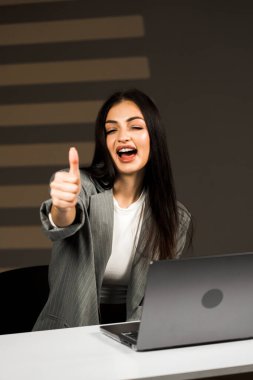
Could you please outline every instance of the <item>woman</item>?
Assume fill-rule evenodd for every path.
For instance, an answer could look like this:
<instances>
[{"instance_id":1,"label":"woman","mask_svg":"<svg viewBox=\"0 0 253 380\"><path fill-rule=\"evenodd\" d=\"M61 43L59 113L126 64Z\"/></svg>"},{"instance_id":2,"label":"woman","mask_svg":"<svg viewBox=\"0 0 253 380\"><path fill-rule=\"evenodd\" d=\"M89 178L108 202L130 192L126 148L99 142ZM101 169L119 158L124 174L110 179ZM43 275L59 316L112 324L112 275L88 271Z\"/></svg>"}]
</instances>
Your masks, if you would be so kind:
<instances>
[{"instance_id":1,"label":"woman","mask_svg":"<svg viewBox=\"0 0 253 380\"><path fill-rule=\"evenodd\" d=\"M103 105L97 116L95 136L95 151L91 167L79 171L78 154L75 148L71 148L69 154L69 170L56 173L51 184L51 199L43 203L41 209L41 219L47 235L54 242L49 273L50 296L33 329L38 330L97 324L126 320L135 320L141 318L141 307L149 264L151 260L176 258L181 254L185 244L187 230L190 222L190 214L176 199L166 140L157 108L148 96L137 90L114 93Z\"/></svg>"}]
</instances>

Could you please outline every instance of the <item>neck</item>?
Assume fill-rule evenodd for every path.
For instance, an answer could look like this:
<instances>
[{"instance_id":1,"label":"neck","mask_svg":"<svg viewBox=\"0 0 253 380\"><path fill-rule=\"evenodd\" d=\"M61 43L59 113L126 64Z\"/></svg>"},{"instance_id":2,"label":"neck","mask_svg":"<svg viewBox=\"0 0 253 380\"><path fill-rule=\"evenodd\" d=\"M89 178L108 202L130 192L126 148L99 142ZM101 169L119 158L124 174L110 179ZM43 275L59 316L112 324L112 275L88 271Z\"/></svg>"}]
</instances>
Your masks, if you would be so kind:
<instances>
[{"instance_id":1,"label":"neck","mask_svg":"<svg viewBox=\"0 0 253 380\"><path fill-rule=\"evenodd\" d=\"M114 184L113 188L113 192L114 196L118 203L120 207L125 208L126 208L133 203L138 199L140 195L142 190L143 176L138 175L134 176L130 176L124 175L126 176L122 176L118 177Z\"/></svg>"}]
</instances>

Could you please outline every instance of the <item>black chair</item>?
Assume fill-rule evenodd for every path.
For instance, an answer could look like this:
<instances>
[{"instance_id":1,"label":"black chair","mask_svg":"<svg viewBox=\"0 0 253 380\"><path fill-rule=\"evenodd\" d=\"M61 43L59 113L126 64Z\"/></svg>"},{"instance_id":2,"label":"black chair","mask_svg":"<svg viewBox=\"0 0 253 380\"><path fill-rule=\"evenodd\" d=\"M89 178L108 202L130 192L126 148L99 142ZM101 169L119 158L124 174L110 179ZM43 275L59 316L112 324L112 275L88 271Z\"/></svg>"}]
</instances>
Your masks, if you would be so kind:
<instances>
[{"instance_id":1,"label":"black chair","mask_svg":"<svg viewBox=\"0 0 253 380\"><path fill-rule=\"evenodd\" d=\"M47 300L49 292L48 277L48 268L47 264L42 266L38 266L15 269L0 273L0 334L8 334L26 332L31 331L41 311Z\"/></svg>"}]
</instances>

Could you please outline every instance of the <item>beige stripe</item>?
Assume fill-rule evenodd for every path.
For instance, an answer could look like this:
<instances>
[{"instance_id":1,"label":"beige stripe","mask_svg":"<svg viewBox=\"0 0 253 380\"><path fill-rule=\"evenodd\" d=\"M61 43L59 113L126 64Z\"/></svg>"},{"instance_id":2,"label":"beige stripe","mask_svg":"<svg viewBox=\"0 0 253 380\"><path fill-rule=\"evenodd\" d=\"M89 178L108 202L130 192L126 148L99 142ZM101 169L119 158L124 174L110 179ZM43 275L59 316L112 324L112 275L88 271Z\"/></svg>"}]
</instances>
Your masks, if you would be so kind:
<instances>
[{"instance_id":1,"label":"beige stripe","mask_svg":"<svg viewBox=\"0 0 253 380\"><path fill-rule=\"evenodd\" d=\"M70 142L72 143L46 144L20 145L4 145L0 146L0 167L9 167L32 166L41 166L60 165L63 167L68 167L68 153L70 146L76 146L78 150L79 154L80 165L84 165L90 163L93 154L94 146L94 142Z\"/></svg>"},{"instance_id":2,"label":"beige stripe","mask_svg":"<svg viewBox=\"0 0 253 380\"><path fill-rule=\"evenodd\" d=\"M82 60L74 61L58 62L42 63L22 64L0 65L0 85L19 85L38 84L79 82L84 81L122 80L135 79L146 79L150 77L148 59L145 57L128 57L124 58L117 58Z\"/></svg>"},{"instance_id":3,"label":"beige stripe","mask_svg":"<svg viewBox=\"0 0 253 380\"><path fill-rule=\"evenodd\" d=\"M52 244L44 234L41 227L29 226L23 227L0 227L0 249L25 249L25 248L29 249L33 248L34 249L41 249L50 248Z\"/></svg>"},{"instance_id":4,"label":"beige stripe","mask_svg":"<svg viewBox=\"0 0 253 380\"><path fill-rule=\"evenodd\" d=\"M143 17L139 15L134 15L130 16L112 17L83 19L63 21L35 22L7 25L0 25L0 45L8 45L48 43L64 41L96 40L101 39L109 39L142 37L144 33Z\"/></svg>"},{"instance_id":5,"label":"beige stripe","mask_svg":"<svg viewBox=\"0 0 253 380\"><path fill-rule=\"evenodd\" d=\"M45 200L49 198L49 185L18 185L14 186L0 186L0 208L9 208L30 207L39 207L41 203Z\"/></svg>"},{"instance_id":6,"label":"beige stripe","mask_svg":"<svg viewBox=\"0 0 253 380\"><path fill-rule=\"evenodd\" d=\"M103 101L84 101L82 102L72 102L50 103L29 104L0 106L0 125L6 126L31 125L47 125L61 123L87 123L92 122L96 119L97 113Z\"/></svg>"}]
</instances>

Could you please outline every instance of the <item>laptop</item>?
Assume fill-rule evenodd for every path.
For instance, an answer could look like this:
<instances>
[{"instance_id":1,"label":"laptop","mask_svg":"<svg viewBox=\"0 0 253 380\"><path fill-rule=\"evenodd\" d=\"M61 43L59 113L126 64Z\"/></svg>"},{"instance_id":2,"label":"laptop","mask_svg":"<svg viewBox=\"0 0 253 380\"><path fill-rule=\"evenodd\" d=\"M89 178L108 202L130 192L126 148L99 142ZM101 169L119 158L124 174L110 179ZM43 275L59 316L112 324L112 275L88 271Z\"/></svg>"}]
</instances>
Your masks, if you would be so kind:
<instances>
[{"instance_id":1,"label":"laptop","mask_svg":"<svg viewBox=\"0 0 253 380\"><path fill-rule=\"evenodd\" d=\"M245 253L196 257L151 262L148 274L142 313L141 321L116 323L99 326L102 333L138 351L152 350L187 346L248 339L253 338L253 252Z\"/></svg>"}]
</instances>

